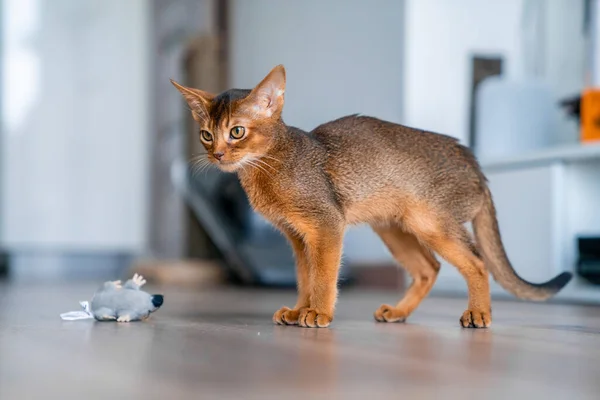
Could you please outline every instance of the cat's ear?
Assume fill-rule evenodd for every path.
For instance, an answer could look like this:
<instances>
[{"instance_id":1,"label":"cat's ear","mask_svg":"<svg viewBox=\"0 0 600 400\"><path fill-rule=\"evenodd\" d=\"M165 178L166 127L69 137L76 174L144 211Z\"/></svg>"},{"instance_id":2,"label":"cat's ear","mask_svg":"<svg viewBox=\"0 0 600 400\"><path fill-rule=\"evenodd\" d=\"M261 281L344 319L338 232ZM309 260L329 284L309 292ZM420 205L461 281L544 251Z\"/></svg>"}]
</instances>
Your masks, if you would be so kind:
<instances>
[{"instance_id":1,"label":"cat's ear","mask_svg":"<svg viewBox=\"0 0 600 400\"><path fill-rule=\"evenodd\" d=\"M201 90L183 86L171 79L171 83L177 88L187 102L192 113L193 118L200 123L204 121L208 118L208 107L214 96L214 95Z\"/></svg>"},{"instance_id":2,"label":"cat's ear","mask_svg":"<svg viewBox=\"0 0 600 400\"><path fill-rule=\"evenodd\" d=\"M264 117L279 116L283 108L285 88L286 82L285 69L283 65L278 65L272 69L270 73L252 90L248 98L252 103L253 112Z\"/></svg>"}]
</instances>

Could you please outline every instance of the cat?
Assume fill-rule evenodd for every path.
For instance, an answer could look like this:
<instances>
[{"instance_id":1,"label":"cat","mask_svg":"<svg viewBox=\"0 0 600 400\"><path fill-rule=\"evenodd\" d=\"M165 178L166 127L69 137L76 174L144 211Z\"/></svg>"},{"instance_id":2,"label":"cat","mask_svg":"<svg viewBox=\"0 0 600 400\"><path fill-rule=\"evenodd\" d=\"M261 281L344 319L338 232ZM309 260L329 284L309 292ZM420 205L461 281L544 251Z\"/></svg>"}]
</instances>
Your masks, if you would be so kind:
<instances>
[{"instance_id":1,"label":"cat","mask_svg":"<svg viewBox=\"0 0 600 400\"><path fill-rule=\"evenodd\" d=\"M544 284L532 284L519 277L509 262L501 240L493 200L484 175L474 155L454 138L408 127L367 116L351 115L321 125L308 133L285 124L281 116L285 96L286 74L283 65L275 68L252 90L232 89L216 95L172 82L187 102L194 118L200 126L199 138L206 150L207 161L224 171L236 173L254 209L267 219L287 237L296 257L298 298L294 308L283 307L274 313L273 320L276 324L306 327L328 327L333 320L337 293L337 281L345 229L348 225L366 223L378 234L398 263L407 270L413 280L404 297L395 305L382 305L373 315L379 322L402 322L414 311L433 286L440 268L434 252L454 265L466 280L468 288L468 308L459 319L463 328L485 328L491 325L491 304L488 271L509 292L522 299L543 300L555 294L568 283L572 274L565 272ZM473 223L476 243L464 225L469 222Z\"/></svg>"}]
</instances>

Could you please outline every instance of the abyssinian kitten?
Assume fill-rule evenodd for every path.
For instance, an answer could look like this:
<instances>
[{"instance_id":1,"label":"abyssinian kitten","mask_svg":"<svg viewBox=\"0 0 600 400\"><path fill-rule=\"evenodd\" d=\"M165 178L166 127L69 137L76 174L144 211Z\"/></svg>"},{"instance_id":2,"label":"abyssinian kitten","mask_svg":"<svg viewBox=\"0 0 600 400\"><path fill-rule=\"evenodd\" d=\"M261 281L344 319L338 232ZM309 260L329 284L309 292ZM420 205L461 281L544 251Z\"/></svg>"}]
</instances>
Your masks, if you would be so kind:
<instances>
[{"instance_id":1,"label":"abyssinian kitten","mask_svg":"<svg viewBox=\"0 0 600 400\"><path fill-rule=\"evenodd\" d=\"M431 289L440 268L434 252L454 265L466 280L469 292L467 309L459 319L464 328L486 328L492 323L488 272L509 292L522 299L543 300L552 296L569 282L571 275L566 272L543 284L532 284L519 277L510 264L501 241L494 205L485 177L471 151L449 136L427 132L366 116L351 115L321 125L308 133L285 124L281 117L284 101L286 77L284 66L278 65L252 90L232 89L217 95L172 82L184 97L200 127L200 140L206 149L208 161L224 171L236 173L254 209L265 217L288 238L296 256L298 297L294 308L284 307L274 313L273 319L276 324L297 325L304 327L328 327L333 320L344 233L347 225L366 223L380 236L398 263L408 271L414 280L403 298L395 305L382 305L374 314L376 320L382 322L405 321ZM463 224L468 222L473 222L476 243Z\"/></svg>"}]
</instances>

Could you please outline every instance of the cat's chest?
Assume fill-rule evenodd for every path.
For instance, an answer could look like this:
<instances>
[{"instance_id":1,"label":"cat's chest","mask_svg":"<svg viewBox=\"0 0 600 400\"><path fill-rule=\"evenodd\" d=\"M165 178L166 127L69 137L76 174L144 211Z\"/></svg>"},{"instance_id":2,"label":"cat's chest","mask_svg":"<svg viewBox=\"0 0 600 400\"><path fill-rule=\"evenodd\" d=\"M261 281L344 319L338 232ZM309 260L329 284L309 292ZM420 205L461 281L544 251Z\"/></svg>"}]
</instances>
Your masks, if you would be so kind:
<instances>
[{"instance_id":1,"label":"cat's chest","mask_svg":"<svg viewBox=\"0 0 600 400\"><path fill-rule=\"evenodd\" d=\"M242 185L254 210L261 214L273 223L279 223L286 219L286 215L290 213L294 195L292 190L279 182L269 182L265 181L245 182L242 179Z\"/></svg>"}]
</instances>

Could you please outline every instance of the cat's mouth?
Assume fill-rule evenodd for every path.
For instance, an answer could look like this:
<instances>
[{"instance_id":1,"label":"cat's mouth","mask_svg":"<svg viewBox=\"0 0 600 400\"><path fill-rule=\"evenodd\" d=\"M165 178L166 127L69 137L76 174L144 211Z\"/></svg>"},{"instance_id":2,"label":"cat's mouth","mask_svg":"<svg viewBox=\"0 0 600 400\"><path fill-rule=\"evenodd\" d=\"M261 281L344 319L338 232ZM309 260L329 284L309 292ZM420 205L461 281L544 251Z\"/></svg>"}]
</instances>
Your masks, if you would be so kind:
<instances>
[{"instance_id":1,"label":"cat's mouth","mask_svg":"<svg viewBox=\"0 0 600 400\"><path fill-rule=\"evenodd\" d=\"M234 172L238 169L239 169L241 165L241 161L229 161L221 160L216 163L219 169L220 169L226 172Z\"/></svg>"},{"instance_id":2,"label":"cat's mouth","mask_svg":"<svg viewBox=\"0 0 600 400\"><path fill-rule=\"evenodd\" d=\"M252 161L251 157L247 154L237 160L226 160L222 159L215 162L218 168L225 172L235 172L244 166L248 163Z\"/></svg>"}]
</instances>

